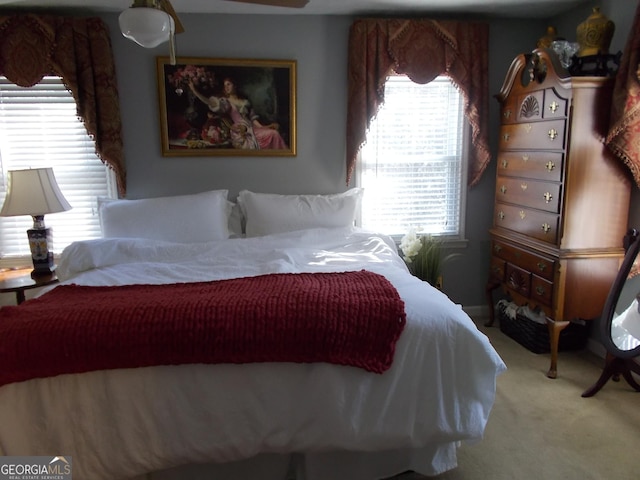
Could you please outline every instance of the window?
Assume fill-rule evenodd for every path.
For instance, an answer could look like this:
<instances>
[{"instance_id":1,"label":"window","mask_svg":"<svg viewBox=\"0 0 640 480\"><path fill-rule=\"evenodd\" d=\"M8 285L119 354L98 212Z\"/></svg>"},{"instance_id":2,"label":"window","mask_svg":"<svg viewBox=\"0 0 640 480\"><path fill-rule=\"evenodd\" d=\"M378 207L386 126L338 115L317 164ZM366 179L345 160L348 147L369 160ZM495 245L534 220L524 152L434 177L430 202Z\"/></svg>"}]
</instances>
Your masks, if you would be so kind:
<instances>
[{"instance_id":1,"label":"window","mask_svg":"<svg viewBox=\"0 0 640 480\"><path fill-rule=\"evenodd\" d=\"M463 97L447 77L442 76L424 85L414 83L406 76L395 75L389 77L385 86L385 102L372 122L358 162L358 184L365 189L360 218L361 226L392 235L404 235L411 227L433 235L460 239L464 238L464 209L467 165L466 152L467 123L463 111Z\"/></svg>"},{"instance_id":2,"label":"window","mask_svg":"<svg viewBox=\"0 0 640 480\"><path fill-rule=\"evenodd\" d=\"M100 237L101 233L96 208L96 196L115 197L115 179L111 170L106 167L96 155L94 143L76 114L76 104L59 77L45 77L42 82L30 88L19 87L0 76L0 202L4 202L8 170L31 168L52 167L61 191L72 207L69 211L45 216L45 224L53 229L53 249L57 254L67 245L73 241ZM7 257L30 256L26 232L33 224L32 218L27 216L0 217L0 261L5 261Z\"/></svg>"}]
</instances>

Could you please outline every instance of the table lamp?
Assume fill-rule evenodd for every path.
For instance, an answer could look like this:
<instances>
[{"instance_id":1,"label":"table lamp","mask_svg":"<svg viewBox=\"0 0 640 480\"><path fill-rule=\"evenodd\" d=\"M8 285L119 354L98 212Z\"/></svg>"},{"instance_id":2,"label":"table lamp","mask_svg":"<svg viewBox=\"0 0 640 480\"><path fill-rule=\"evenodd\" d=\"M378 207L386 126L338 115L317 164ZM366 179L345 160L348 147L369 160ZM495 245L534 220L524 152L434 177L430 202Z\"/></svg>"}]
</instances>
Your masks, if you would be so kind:
<instances>
[{"instance_id":1,"label":"table lamp","mask_svg":"<svg viewBox=\"0 0 640 480\"><path fill-rule=\"evenodd\" d=\"M8 187L4 203L0 212L0 216L9 216L32 215L34 222L33 227L27 231L34 269L31 274L32 277L51 275L55 269L52 247L52 233L50 228L45 227L44 215L68 210L72 208L62 194L57 184L52 168L29 169L8 171Z\"/></svg>"}]
</instances>

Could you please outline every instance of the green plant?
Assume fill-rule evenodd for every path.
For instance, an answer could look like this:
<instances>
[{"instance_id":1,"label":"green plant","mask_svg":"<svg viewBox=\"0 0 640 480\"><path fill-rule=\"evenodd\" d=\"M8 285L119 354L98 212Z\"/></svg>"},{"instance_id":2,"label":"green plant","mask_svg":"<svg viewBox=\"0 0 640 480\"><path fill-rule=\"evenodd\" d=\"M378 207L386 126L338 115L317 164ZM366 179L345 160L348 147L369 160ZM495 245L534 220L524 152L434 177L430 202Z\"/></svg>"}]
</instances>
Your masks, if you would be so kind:
<instances>
[{"instance_id":1,"label":"green plant","mask_svg":"<svg viewBox=\"0 0 640 480\"><path fill-rule=\"evenodd\" d=\"M443 260L441 249L442 241L438 238L428 234L420 234L415 230L412 229L401 239L400 248L403 257L411 273L422 280L427 282L434 286L441 287L441 267L444 262L457 254L447 255Z\"/></svg>"}]
</instances>

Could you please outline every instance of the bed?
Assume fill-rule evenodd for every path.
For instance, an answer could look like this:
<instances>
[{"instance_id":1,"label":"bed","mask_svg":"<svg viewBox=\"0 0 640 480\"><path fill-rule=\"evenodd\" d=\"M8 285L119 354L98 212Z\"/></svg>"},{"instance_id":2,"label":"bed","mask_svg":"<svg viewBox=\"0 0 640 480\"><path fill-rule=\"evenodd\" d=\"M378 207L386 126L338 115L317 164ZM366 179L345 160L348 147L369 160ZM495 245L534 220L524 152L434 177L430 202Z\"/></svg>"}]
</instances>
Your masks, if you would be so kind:
<instances>
[{"instance_id":1,"label":"bed","mask_svg":"<svg viewBox=\"0 0 640 480\"><path fill-rule=\"evenodd\" d=\"M459 305L454 304L443 293L410 274L391 237L353 227L353 213L362 192L351 191L333 196L280 196L240 192L238 224L225 191L143 202L133 200L105 202L100 209L105 239L76 242L65 249L57 265L61 283L22 305L0 309L0 361L6 363L0 393L0 455L54 455L71 457L76 480L156 479L287 480L377 480L409 470L434 476L456 466L456 451L461 443L481 440L494 401L496 378L506 367L495 350ZM13 347L6 345L14 315L50 306L57 292L72 291L80 303L84 288L92 293L143 287L162 290L168 299L171 289L202 285L227 288L228 283L290 277L327 281L360 275L386 284L400 300L403 311L400 331L394 330L390 361L377 369L340 361L274 360L195 362L167 362L130 366L117 363L65 372L23 369L7 356ZM87 342L78 323L60 339L52 329L49 352L68 352L67 342ZM202 214L194 224L184 217L187 204L191 213ZM13 377L6 370L21 370Z\"/></svg>"}]
</instances>

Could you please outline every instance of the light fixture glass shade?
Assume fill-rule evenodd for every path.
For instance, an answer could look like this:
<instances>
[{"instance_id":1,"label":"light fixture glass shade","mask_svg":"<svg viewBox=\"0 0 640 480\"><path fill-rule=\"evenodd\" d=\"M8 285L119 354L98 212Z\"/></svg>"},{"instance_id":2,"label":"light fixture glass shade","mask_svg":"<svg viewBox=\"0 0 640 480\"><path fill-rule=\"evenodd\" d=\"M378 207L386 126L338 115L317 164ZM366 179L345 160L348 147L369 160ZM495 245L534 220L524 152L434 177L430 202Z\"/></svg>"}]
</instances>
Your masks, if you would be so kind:
<instances>
[{"instance_id":1,"label":"light fixture glass shade","mask_svg":"<svg viewBox=\"0 0 640 480\"><path fill-rule=\"evenodd\" d=\"M8 171L8 185L6 197L0 212L0 216L11 216L26 215L37 216L69 210L71 207L61 192L56 181L52 168L39 168L37 169L29 169Z\"/></svg>"},{"instance_id":2,"label":"light fixture glass shade","mask_svg":"<svg viewBox=\"0 0 640 480\"><path fill-rule=\"evenodd\" d=\"M122 12L119 17L119 25L123 36L146 48L153 48L169 40L171 32L174 32L175 27L173 18L165 12L156 8L144 7L130 7Z\"/></svg>"}]
</instances>

